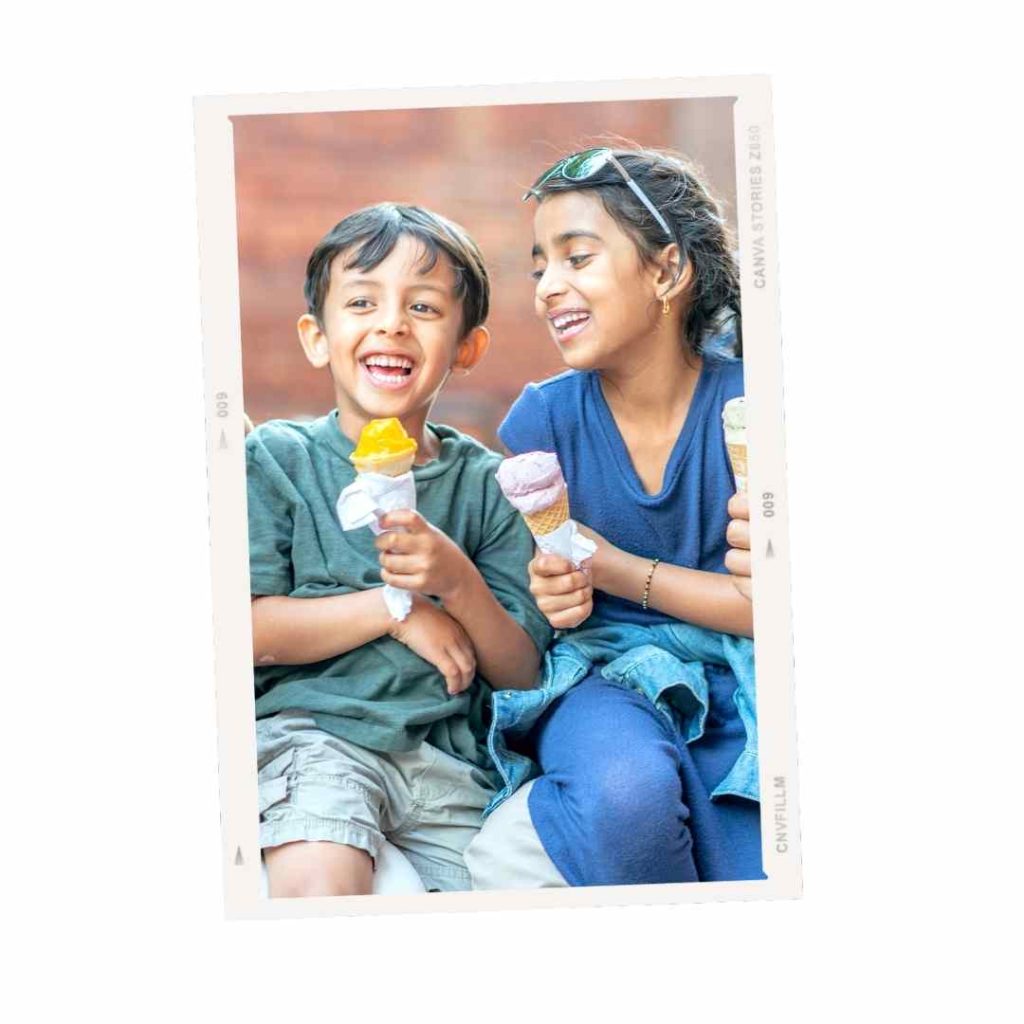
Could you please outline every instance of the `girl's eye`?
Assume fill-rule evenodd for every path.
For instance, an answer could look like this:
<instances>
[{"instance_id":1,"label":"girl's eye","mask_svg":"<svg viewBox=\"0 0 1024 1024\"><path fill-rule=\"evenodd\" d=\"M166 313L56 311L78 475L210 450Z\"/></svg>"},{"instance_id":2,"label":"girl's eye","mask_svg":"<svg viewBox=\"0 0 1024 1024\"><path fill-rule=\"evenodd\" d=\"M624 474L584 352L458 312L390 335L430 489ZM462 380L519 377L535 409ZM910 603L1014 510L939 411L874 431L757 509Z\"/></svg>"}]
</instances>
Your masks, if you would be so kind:
<instances>
[{"instance_id":1,"label":"girl's eye","mask_svg":"<svg viewBox=\"0 0 1024 1024\"><path fill-rule=\"evenodd\" d=\"M591 258L593 254L587 253L581 253L577 254L574 254L568 257L568 262L572 267L577 268L584 266Z\"/></svg>"},{"instance_id":2,"label":"girl's eye","mask_svg":"<svg viewBox=\"0 0 1024 1024\"><path fill-rule=\"evenodd\" d=\"M533 281L538 282L542 277L544 273L544 268L537 268L530 272L530 277Z\"/></svg>"}]
</instances>

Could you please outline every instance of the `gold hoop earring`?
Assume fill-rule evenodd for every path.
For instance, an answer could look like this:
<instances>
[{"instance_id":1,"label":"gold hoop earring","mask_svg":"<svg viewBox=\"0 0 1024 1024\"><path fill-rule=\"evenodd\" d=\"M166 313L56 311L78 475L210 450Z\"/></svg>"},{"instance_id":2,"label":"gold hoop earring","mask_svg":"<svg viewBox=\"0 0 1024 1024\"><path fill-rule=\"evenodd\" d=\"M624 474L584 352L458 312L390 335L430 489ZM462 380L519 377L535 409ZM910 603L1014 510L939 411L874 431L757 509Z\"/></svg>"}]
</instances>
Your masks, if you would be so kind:
<instances>
[{"instance_id":1,"label":"gold hoop earring","mask_svg":"<svg viewBox=\"0 0 1024 1024\"><path fill-rule=\"evenodd\" d=\"M669 301L667 299L663 299L663 308L662 312L664 317L668 317L670 315L671 309Z\"/></svg>"}]
</instances>

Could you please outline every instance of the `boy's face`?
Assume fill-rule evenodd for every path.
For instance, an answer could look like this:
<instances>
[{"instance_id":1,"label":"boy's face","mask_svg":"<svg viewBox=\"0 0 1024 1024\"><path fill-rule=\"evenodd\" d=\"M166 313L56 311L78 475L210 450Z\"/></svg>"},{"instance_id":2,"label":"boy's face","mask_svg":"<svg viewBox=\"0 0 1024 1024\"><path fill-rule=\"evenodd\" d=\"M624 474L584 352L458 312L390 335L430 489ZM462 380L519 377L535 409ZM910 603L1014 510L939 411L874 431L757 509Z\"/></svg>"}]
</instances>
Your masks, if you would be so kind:
<instances>
[{"instance_id":1,"label":"boy's face","mask_svg":"<svg viewBox=\"0 0 1024 1024\"><path fill-rule=\"evenodd\" d=\"M353 439L370 419L398 416L414 437L421 433L428 411L453 368L468 370L478 361L486 347L487 331L479 326L461 340L462 303L455 296L455 274L446 254L440 253L433 268L424 273L424 250L416 239L403 235L387 258L371 270L345 269L344 253L333 259L321 326L308 314L299 319L299 335L308 358L315 367L330 366L343 431Z\"/></svg>"}]
</instances>

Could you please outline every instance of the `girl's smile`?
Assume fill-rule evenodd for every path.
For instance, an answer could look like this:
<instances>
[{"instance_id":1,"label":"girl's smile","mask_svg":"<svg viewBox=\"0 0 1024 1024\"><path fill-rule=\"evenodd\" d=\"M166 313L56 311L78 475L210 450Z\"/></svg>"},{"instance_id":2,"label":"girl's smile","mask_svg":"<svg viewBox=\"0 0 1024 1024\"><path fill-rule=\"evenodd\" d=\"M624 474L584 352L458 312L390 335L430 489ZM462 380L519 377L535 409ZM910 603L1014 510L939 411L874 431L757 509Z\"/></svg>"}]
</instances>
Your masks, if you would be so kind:
<instances>
[{"instance_id":1,"label":"girl's smile","mask_svg":"<svg viewBox=\"0 0 1024 1024\"><path fill-rule=\"evenodd\" d=\"M546 321L551 337L559 347L566 363L573 369L600 369L622 368L649 357L650 336L665 330L658 293L659 268L644 266L633 240L621 229L593 192L569 191L544 197L535 214L535 243L533 249L536 314Z\"/></svg>"},{"instance_id":2,"label":"girl's smile","mask_svg":"<svg viewBox=\"0 0 1024 1024\"><path fill-rule=\"evenodd\" d=\"M590 321L589 311L577 308L555 310L548 314L548 320L554 330L556 340L561 344L579 335L588 325Z\"/></svg>"}]
</instances>

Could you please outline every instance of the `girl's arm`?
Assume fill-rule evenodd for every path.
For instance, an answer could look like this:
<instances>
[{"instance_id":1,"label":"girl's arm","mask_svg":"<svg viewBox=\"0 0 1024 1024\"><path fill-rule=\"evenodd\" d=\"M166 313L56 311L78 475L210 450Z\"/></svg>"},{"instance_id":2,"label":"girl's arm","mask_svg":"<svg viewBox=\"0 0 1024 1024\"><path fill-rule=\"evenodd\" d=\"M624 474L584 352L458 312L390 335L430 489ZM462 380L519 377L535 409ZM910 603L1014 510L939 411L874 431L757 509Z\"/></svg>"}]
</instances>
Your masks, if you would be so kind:
<instances>
[{"instance_id":1,"label":"girl's arm","mask_svg":"<svg viewBox=\"0 0 1024 1024\"><path fill-rule=\"evenodd\" d=\"M591 563L589 576L558 556L540 554L530 564L531 589L539 608L556 629L570 629L581 625L591 613L593 588L639 604L642 600L649 573L648 606L682 621L713 630L748 637L753 637L752 603L739 587L736 576L691 569L659 562L651 575L652 560L630 554L614 546L593 531L581 525L579 530L599 545ZM749 566L745 583L749 584Z\"/></svg>"},{"instance_id":2,"label":"girl's arm","mask_svg":"<svg viewBox=\"0 0 1024 1024\"><path fill-rule=\"evenodd\" d=\"M753 637L752 604L737 589L730 575L686 568L659 562L651 575L648 597L648 606L682 621L721 632L748 637ZM594 587L612 595L639 603L642 599L647 579L652 567L652 560L636 556L616 548L600 538L594 537L600 546L593 559L592 574Z\"/></svg>"}]
</instances>

